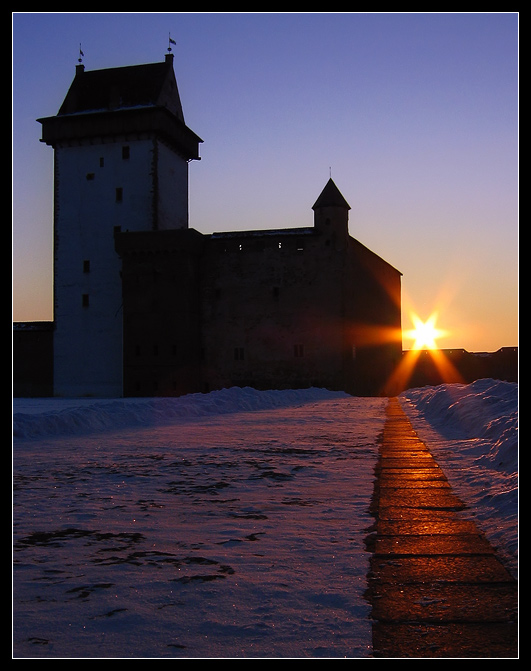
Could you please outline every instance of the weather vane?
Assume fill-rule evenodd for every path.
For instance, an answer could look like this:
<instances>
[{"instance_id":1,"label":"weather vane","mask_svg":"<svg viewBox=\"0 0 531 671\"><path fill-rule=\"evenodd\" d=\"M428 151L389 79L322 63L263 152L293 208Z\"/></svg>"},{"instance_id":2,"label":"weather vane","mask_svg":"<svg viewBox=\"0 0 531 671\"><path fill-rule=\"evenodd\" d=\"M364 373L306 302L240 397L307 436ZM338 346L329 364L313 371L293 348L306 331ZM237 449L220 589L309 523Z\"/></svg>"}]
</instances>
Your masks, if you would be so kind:
<instances>
[{"instance_id":1,"label":"weather vane","mask_svg":"<svg viewBox=\"0 0 531 671\"><path fill-rule=\"evenodd\" d=\"M81 44L80 42L79 49L79 53L78 62L81 63L82 63L82 59L84 55L84 54L81 48Z\"/></svg>"},{"instance_id":2,"label":"weather vane","mask_svg":"<svg viewBox=\"0 0 531 671\"><path fill-rule=\"evenodd\" d=\"M168 42L168 48L167 50L170 54L172 50L171 45L176 45L176 43L171 37L170 32L168 35L169 44Z\"/></svg>"}]
</instances>

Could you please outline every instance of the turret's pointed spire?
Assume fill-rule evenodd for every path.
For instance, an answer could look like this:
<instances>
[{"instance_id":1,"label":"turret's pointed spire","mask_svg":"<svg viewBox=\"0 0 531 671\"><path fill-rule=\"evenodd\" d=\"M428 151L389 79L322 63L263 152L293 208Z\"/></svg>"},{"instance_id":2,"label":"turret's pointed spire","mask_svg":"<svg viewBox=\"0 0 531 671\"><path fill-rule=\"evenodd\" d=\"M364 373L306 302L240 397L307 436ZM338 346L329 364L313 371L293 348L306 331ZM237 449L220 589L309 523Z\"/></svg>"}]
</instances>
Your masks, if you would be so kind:
<instances>
[{"instance_id":1,"label":"turret's pointed spire","mask_svg":"<svg viewBox=\"0 0 531 671\"><path fill-rule=\"evenodd\" d=\"M341 207L350 210L350 206L341 193L333 181L331 177L330 177L322 192L313 206L314 210L318 208L327 207Z\"/></svg>"}]
</instances>

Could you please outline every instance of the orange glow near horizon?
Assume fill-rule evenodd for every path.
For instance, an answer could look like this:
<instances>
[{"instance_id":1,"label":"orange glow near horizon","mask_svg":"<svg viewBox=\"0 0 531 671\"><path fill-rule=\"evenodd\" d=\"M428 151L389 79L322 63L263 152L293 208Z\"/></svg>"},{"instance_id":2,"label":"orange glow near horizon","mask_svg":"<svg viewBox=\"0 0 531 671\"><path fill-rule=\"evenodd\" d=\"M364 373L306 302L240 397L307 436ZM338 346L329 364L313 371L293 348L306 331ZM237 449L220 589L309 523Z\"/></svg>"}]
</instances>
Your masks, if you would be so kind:
<instances>
[{"instance_id":1,"label":"orange glow near horizon","mask_svg":"<svg viewBox=\"0 0 531 671\"><path fill-rule=\"evenodd\" d=\"M415 370L418 365L424 365L418 360L422 357L429 357L439 374L441 382L455 383L456 382L463 382L463 378L457 369L442 350L436 348L432 349L424 348L426 349L412 349L404 352L401 360L399 364L393 372L386 384L386 392L391 395L395 395L408 388L410 381L413 377Z\"/></svg>"},{"instance_id":2,"label":"orange glow near horizon","mask_svg":"<svg viewBox=\"0 0 531 671\"><path fill-rule=\"evenodd\" d=\"M436 340L445 336L449 333L436 327L436 321L438 316L437 312L433 312L424 323L413 311L410 315L411 320L414 324L414 328L409 330L404 331L404 336L409 339L414 340L411 350L424 350L422 349L434 350L438 349Z\"/></svg>"},{"instance_id":3,"label":"orange glow near horizon","mask_svg":"<svg viewBox=\"0 0 531 671\"><path fill-rule=\"evenodd\" d=\"M449 335L449 331L437 327L438 311L433 311L425 322L413 310L409 310L409 316L414 328L403 331L403 339L414 341L411 348L404 347L401 361L395 369L387 383L387 390L393 393L398 393L407 388L409 383L414 377L414 373L419 367L432 366L436 369L440 377L441 382L462 382L462 376L454 365L437 344L437 340Z\"/></svg>"}]
</instances>

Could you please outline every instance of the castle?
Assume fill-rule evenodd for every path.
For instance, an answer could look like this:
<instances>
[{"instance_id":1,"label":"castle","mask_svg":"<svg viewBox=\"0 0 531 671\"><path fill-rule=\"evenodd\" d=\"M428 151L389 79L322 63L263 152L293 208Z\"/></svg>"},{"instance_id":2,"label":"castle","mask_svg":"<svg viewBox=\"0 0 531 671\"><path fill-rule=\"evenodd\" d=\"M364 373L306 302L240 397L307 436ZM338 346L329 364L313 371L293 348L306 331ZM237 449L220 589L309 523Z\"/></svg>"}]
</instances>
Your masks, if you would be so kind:
<instances>
[{"instance_id":1,"label":"castle","mask_svg":"<svg viewBox=\"0 0 531 671\"><path fill-rule=\"evenodd\" d=\"M54 271L53 394L57 396L171 396L235 386L250 386L258 389L324 387L356 394L384 394L390 375L402 356L401 313L401 273L348 234L349 205L331 178L313 203L313 227L204 234L188 226L188 161L199 160L200 139L185 123L170 52L161 63L87 71L81 63L56 117L41 118L43 142L54 148Z\"/></svg>"}]
</instances>

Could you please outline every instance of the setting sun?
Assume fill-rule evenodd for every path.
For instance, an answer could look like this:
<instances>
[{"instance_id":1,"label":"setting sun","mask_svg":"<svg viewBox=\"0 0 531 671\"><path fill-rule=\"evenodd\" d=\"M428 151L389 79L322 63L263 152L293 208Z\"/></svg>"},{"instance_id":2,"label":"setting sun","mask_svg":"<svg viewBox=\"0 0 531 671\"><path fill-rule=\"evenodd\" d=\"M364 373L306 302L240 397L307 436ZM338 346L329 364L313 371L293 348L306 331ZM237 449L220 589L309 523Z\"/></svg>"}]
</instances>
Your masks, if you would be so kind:
<instances>
[{"instance_id":1,"label":"setting sun","mask_svg":"<svg viewBox=\"0 0 531 671\"><path fill-rule=\"evenodd\" d=\"M411 314L411 319L415 327L407 331L403 334L414 341L412 348L416 350L423 349L437 349L436 339L446 335L446 331L440 329L435 326L437 317L437 313L433 313L424 323L416 314Z\"/></svg>"}]
</instances>

